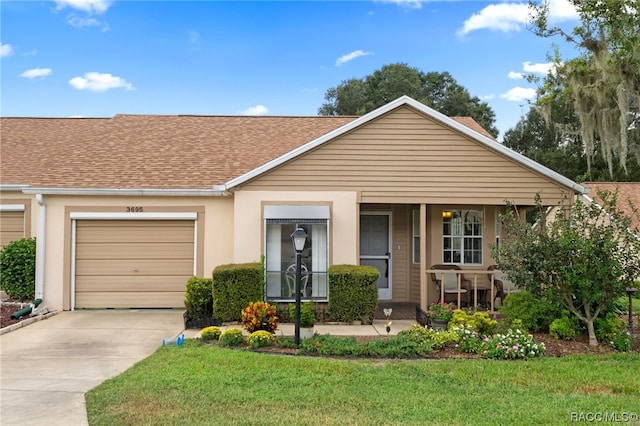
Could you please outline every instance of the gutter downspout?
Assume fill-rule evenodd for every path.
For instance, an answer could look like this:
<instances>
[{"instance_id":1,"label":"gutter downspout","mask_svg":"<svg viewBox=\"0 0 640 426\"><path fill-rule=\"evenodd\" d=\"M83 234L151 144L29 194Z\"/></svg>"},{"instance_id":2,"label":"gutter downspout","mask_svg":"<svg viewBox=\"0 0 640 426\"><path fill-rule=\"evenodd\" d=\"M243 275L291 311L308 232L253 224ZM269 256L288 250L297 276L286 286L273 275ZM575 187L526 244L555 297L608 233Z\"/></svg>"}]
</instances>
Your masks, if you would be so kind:
<instances>
[{"instance_id":1,"label":"gutter downspout","mask_svg":"<svg viewBox=\"0 0 640 426\"><path fill-rule=\"evenodd\" d=\"M38 233L36 250L36 272L35 295L36 299L44 299L44 284L45 262L46 225L46 207L43 196L42 194L36 194L36 200L40 207Z\"/></svg>"}]
</instances>

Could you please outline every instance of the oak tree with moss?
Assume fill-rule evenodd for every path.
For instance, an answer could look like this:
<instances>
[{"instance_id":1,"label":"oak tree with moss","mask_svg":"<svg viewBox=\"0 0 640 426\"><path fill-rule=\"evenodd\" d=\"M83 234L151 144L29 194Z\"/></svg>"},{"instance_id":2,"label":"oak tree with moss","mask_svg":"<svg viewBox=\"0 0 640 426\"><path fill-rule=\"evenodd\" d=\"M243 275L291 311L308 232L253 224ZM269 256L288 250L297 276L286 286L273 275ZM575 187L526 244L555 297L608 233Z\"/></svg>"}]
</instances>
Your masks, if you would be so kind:
<instances>
[{"instance_id":1,"label":"oak tree with moss","mask_svg":"<svg viewBox=\"0 0 640 426\"><path fill-rule=\"evenodd\" d=\"M554 71L547 76L540 90L537 103L542 106L547 118L552 121L552 110L559 105L572 105L579 121L577 128L554 123L567 133L577 133L581 137L589 163L598 144L612 176L615 161L622 169L627 170L627 157L634 156L640 166L640 0L568 0L575 6L581 23L570 32L549 24L549 2L544 0L541 4L529 3L533 9L532 20L534 32L541 37L559 36L576 46L580 52L580 57L564 61L556 49L554 58L555 64Z\"/></svg>"}]
</instances>

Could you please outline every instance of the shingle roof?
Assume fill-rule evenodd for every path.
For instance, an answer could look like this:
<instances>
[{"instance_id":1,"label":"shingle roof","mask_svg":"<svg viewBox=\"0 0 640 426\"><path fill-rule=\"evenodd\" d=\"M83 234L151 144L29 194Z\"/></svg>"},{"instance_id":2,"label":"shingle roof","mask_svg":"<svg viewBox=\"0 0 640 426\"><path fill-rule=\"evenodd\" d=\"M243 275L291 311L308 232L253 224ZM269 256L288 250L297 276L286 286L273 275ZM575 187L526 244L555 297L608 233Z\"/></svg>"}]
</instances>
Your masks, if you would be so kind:
<instances>
[{"instance_id":1,"label":"shingle roof","mask_svg":"<svg viewBox=\"0 0 640 426\"><path fill-rule=\"evenodd\" d=\"M634 205L636 209L640 209L640 182L585 182L583 185L593 190L588 194L590 198L597 199L597 190L608 191L613 193L618 189L618 207L628 216L632 218L632 227L640 228L640 218L638 215L634 215L631 206L629 205L629 201Z\"/></svg>"},{"instance_id":2,"label":"shingle roof","mask_svg":"<svg viewBox=\"0 0 640 426\"><path fill-rule=\"evenodd\" d=\"M117 115L111 118L0 118L0 184L25 184L35 187L68 188L118 188L207 189L248 172L304 144L357 119L352 116L340 117L213 116ZM458 122L491 137L479 124L469 117L454 117Z\"/></svg>"},{"instance_id":3,"label":"shingle roof","mask_svg":"<svg viewBox=\"0 0 640 426\"><path fill-rule=\"evenodd\" d=\"M464 117L456 116L450 118L469 128L487 137L495 140L494 136L492 135L473 118L471 117Z\"/></svg>"},{"instance_id":4,"label":"shingle roof","mask_svg":"<svg viewBox=\"0 0 640 426\"><path fill-rule=\"evenodd\" d=\"M113 118L84 119L70 118L0 118L0 184L26 184L37 187L80 188L125 188L208 189L259 166L305 143L352 121L357 117L193 116L117 115Z\"/></svg>"}]
</instances>

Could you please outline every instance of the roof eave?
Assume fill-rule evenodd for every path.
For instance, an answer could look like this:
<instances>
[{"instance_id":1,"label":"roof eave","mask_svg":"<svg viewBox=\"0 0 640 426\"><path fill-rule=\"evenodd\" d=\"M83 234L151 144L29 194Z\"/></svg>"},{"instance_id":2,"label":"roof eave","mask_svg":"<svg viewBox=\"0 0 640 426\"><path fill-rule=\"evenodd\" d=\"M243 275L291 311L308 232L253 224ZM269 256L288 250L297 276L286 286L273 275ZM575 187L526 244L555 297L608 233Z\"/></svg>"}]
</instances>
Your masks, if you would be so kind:
<instances>
[{"instance_id":1,"label":"roof eave","mask_svg":"<svg viewBox=\"0 0 640 426\"><path fill-rule=\"evenodd\" d=\"M62 188L40 187L29 187L23 189L22 193L29 194L56 195L111 196L135 196L139 197L150 196L196 197L211 196L225 196L230 194L225 191L213 189L169 189L147 188Z\"/></svg>"},{"instance_id":2,"label":"roof eave","mask_svg":"<svg viewBox=\"0 0 640 426\"><path fill-rule=\"evenodd\" d=\"M229 191L325 143L373 120L401 106L407 105L468 136L491 149L500 153L532 170L570 189L575 193L582 194L588 193L589 189L534 161L506 147L494 140L477 132L441 113L407 96L403 96L365 115L282 155L246 173L215 187L221 190Z\"/></svg>"}]
</instances>

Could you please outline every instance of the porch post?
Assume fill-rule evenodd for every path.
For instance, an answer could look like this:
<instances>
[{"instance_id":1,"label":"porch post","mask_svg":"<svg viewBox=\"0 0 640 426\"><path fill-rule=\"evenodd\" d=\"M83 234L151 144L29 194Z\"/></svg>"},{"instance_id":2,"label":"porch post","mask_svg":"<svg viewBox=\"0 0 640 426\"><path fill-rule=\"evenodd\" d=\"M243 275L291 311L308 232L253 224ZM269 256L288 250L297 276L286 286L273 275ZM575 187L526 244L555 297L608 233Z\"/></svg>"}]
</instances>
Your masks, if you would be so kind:
<instances>
[{"instance_id":1,"label":"porch post","mask_svg":"<svg viewBox=\"0 0 640 426\"><path fill-rule=\"evenodd\" d=\"M428 301L428 286L426 269L428 269L427 262L427 242L426 240L427 234L426 230L427 226L426 204L420 204L420 240L420 306L423 311L427 311Z\"/></svg>"}]
</instances>

